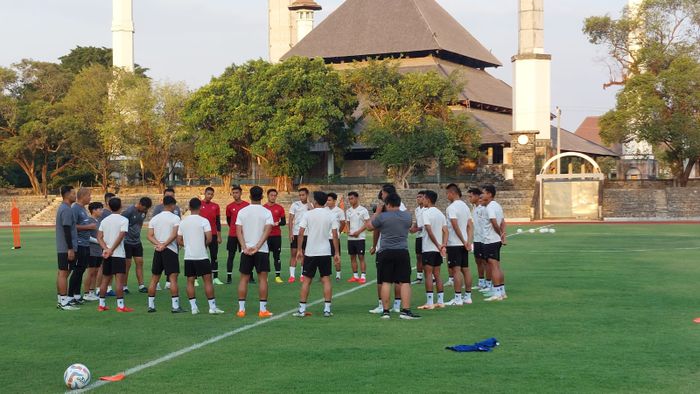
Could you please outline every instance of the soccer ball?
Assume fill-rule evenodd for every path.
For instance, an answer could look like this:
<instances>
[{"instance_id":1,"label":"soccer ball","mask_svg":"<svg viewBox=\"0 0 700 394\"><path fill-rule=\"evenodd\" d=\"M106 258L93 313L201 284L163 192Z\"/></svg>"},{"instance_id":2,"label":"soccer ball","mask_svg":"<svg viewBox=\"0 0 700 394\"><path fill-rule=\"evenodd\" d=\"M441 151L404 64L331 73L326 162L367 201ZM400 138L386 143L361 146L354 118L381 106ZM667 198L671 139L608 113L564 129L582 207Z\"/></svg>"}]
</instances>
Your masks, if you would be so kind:
<instances>
[{"instance_id":1,"label":"soccer ball","mask_svg":"<svg viewBox=\"0 0 700 394\"><path fill-rule=\"evenodd\" d=\"M519 228L518 230L517 228L517 232L518 234L523 233L523 230Z\"/></svg>"},{"instance_id":2,"label":"soccer ball","mask_svg":"<svg viewBox=\"0 0 700 394\"><path fill-rule=\"evenodd\" d=\"M531 233L535 233L535 229L529 229L528 232Z\"/></svg>"},{"instance_id":3,"label":"soccer ball","mask_svg":"<svg viewBox=\"0 0 700 394\"><path fill-rule=\"evenodd\" d=\"M540 233L548 233L549 231L548 229L544 228L542 229L540 229Z\"/></svg>"},{"instance_id":4,"label":"soccer ball","mask_svg":"<svg viewBox=\"0 0 700 394\"><path fill-rule=\"evenodd\" d=\"M64 374L64 381L68 389L81 389L87 386L91 379L91 374L89 370L85 365L81 364L73 364L67 368Z\"/></svg>"},{"instance_id":5,"label":"soccer ball","mask_svg":"<svg viewBox=\"0 0 700 394\"><path fill-rule=\"evenodd\" d=\"M556 230L553 228L552 228L548 230L550 231L548 232L552 233L556 233Z\"/></svg>"}]
</instances>

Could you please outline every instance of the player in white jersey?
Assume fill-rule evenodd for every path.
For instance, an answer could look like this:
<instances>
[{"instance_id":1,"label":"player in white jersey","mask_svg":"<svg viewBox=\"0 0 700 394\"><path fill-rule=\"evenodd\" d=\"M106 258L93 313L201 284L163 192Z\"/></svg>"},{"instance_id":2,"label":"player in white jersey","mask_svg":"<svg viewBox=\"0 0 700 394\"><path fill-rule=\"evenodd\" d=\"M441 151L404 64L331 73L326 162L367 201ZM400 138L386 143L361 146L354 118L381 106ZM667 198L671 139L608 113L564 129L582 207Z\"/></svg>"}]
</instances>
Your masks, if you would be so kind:
<instances>
[{"instance_id":1,"label":"player in white jersey","mask_svg":"<svg viewBox=\"0 0 700 394\"><path fill-rule=\"evenodd\" d=\"M482 254L483 246L483 231L485 216L485 208L481 203L482 190L478 188L473 187L467 190L467 196L469 201L472 206L472 220L474 232L473 241L473 255L477 265L478 283L471 289L481 291L490 288L490 275L487 271L487 263L483 258Z\"/></svg>"},{"instance_id":2,"label":"player in white jersey","mask_svg":"<svg viewBox=\"0 0 700 394\"><path fill-rule=\"evenodd\" d=\"M250 199L251 203L239 212L235 222L237 239L240 245L241 251L240 266L239 271L241 275L238 290L239 309L236 316L243 318L246 314L246 302L248 285L254 268L257 272L259 283L258 287L259 293L259 318L269 318L273 314L267 310L268 292L268 274L270 270L269 249L267 241L274 222L272 212L261 204L264 192L260 186L255 186L250 189Z\"/></svg>"},{"instance_id":3,"label":"player in white jersey","mask_svg":"<svg viewBox=\"0 0 700 394\"><path fill-rule=\"evenodd\" d=\"M124 240L127 234L129 225L129 220L121 215L122 205L121 199L115 197L109 200L109 206L112 213L101 222L98 229L97 239L103 250L102 281L100 288L99 303L98 311L100 312L109 310L105 303L105 297L108 285L111 283L112 276L116 276L117 312L132 312L134 310L125 306L123 297L124 293L123 287L126 279L126 254L124 244Z\"/></svg>"},{"instance_id":4,"label":"player in white jersey","mask_svg":"<svg viewBox=\"0 0 700 394\"><path fill-rule=\"evenodd\" d=\"M437 193L431 190L425 192L424 206L426 208L423 213L424 228L423 243L423 260L426 277L425 283L427 300L426 304L418 308L430 310L437 308L444 308L444 291L443 284L440 274L440 267L446 254L446 249L448 238L448 233L447 220L444 214L434 206L437 201L438 197ZM434 303L434 290L437 291L437 303ZM431 277L435 279L435 290L434 288Z\"/></svg>"},{"instance_id":5,"label":"player in white jersey","mask_svg":"<svg viewBox=\"0 0 700 394\"><path fill-rule=\"evenodd\" d=\"M174 197L166 195L163 199L163 206L158 214L153 217L149 222L147 239L154 247L154 252L151 271L152 275L148 290L148 313L156 312L155 302L156 288L163 271L167 277L170 284L171 302L171 313L179 313L186 312L180 307L177 280L180 271L179 266L179 260L177 240L177 233L180 222L180 218L175 212L177 207L177 203Z\"/></svg>"},{"instance_id":6,"label":"player in white jersey","mask_svg":"<svg viewBox=\"0 0 700 394\"><path fill-rule=\"evenodd\" d=\"M348 193L348 200L351 207L347 209L346 214L347 225L349 230L347 249L350 256L353 273L353 277L347 281L351 283L355 282L362 284L366 284L366 264L365 260L366 242L366 231L369 227L370 214L367 209L359 204L359 193L352 191ZM358 261L359 259L359 266L361 270L361 277L358 273Z\"/></svg>"},{"instance_id":7,"label":"player in white jersey","mask_svg":"<svg viewBox=\"0 0 700 394\"><path fill-rule=\"evenodd\" d=\"M326 206L330 211L334 219L337 223L338 229L338 235L339 239L345 226L346 218L345 213L337 204L338 195L332 192L327 194L328 197ZM341 276L341 264L339 260L335 265L336 275L335 280L340 282ZM332 231L329 235L329 242L331 246L331 255L335 256L335 248L333 244L333 236ZM342 256L342 247L338 249L338 254Z\"/></svg>"},{"instance_id":8,"label":"player in white jersey","mask_svg":"<svg viewBox=\"0 0 700 394\"><path fill-rule=\"evenodd\" d=\"M482 188L484 201L486 205L485 209L488 220L487 224L483 227L483 257L487 259L493 282L493 290L485 301L501 301L507 298L504 280L504 274L501 268L500 248L506 244L505 222L502 207L494 199L496 192L494 185L487 185Z\"/></svg>"},{"instance_id":9,"label":"player in white jersey","mask_svg":"<svg viewBox=\"0 0 700 394\"><path fill-rule=\"evenodd\" d=\"M193 198L189 202L190 215L183 219L178 227L178 244L184 248L185 252L185 260L184 269L187 280L187 292L190 304L192 314L197 315L199 311L196 301L195 294L195 281L197 277L202 277L204 283L205 293L208 300L209 308L209 313L215 315L225 313L217 307L216 303L212 278L212 265L207 252L207 247L212 241L212 227L210 221L199 215L203 203L197 198Z\"/></svg>"},{"instance_id":10,"label":"player in white jersey","mask_svg":"<svg viewBox=\"0 0 700 394\"><path fill-rule=\"evenodd\" d=\"M328 198L325 192L316 191L313 195L314 203L314 209L306 213L299 224L299 237L308 235L306 250L302 251L302 239L298 237L297 256L298 261L303 259L303 277L298 311L292 314L296 317L304 317L310 315L306 311L307 303L310 287L317 270L319 271L323 285L323 293L325 302L323 311L324 317L332 317L331 304L332 290L330 276L332 271L331 266L331 257L337 265L340 259L338 233L338 225L329 211L325 206ZM336 253L332 257L328 237L329 231L333 233L333 242Z\"/></svg>"},{"instance_id":11,"label":"player in white jersey","mask_svg":"<svg viewBox=\"0 0 700 394\"><path fill-rule=\"evenodd\" d=\"M446 187L447 195L447 199L451 202L446 211L448 231L447 257L449 270L450 270L454 279L455 298L446 304L451 305L459 306L472 303L471 292L472 279L468 264L468 252L472 249L473 231L473 226L471 220L471 213L468 206L462 199L462 193L459 187L455 184L451 184ZM463 283L465 288L464 293L462 290Z\"/></svg>"},{"instance_id":12,"label":"player in white jersey","mask_svg":"<svg viewBox=\"0 0 700 394\"><path fill-rule=\"evenodd\" d=\"M313 205L309 203L308 199L309 191L307 188L301 188L298 192L299 200L292 204L289 211L289 227L291 231L289 234L290 240L290 266L289 268L290 276L287 283L294 283L296 279L296 267L298 263L297 257L298 253L297 248L299 244L298 239L300 226L299 226L306 212L313 208ZM306 239L302 238L302 253L306 246Z\"/></svg>"},{"instance_id":13,"label":"player in white jersey","mask_svg":"<svg viewBox=\"0 0 700 394\"><path fill-rule=\"evenodd\" d=\"M423 221L422 213L424 209L423 205L423 201L425 193L425 189L418 192L416 199L417 206L414 211L415 219L415 224L411 227L411 232L416 234L415 246L416 264L417 275L416 280L411 283L414 284L422 284L424 276L423 268L422 251Z\"/></svg>"}]
</instances>

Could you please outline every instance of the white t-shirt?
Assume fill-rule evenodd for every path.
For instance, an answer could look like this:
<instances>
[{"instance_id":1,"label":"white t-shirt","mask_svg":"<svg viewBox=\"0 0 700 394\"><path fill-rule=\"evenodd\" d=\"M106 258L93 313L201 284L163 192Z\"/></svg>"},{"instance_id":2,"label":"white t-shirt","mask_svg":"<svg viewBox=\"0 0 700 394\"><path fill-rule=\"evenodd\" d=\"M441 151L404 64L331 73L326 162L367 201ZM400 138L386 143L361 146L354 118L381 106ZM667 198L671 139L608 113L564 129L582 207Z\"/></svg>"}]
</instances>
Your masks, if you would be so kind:
<instances>
[{"instance_id":1,"label":"white t-shirt","mask_svg":"<svg viewBox=\"0 0 700 394\"><path fill-rule=\"evenodd\" d=\"M345 214L345 213L342 209L337 206L332 209L327 208L330 212L333 217L334 221L336 221L337 227L337 229L340 229L340 225L346 221ZM332 230L329 234L329 239L332 240L333 238Z\"/></svg>"},{"instance_id":2,"label":"white t-shirt","mask_svg":"<svg viewBox=\"0 0 700 394\"><path fill-rule=\"evenodd\" d=\"M327 208L316 208L305 213L299 227L306 229L303 235L308 236L305 255L310 257L323 256L331 256L331 251L330 244L328 241L328 235L333 229L338 230L338 224L331 213Z\"/></svg>"},{"instance_id":3,"label":"white t-shirt","mask_svg":"<svg viewBox=\"0 0 700 394\"><path fill-rule=\"evenodd\" d=\"M259 204L251 204L239 211L235 225L238 226L238 225L242 226L242 230L245 241L246 247L255 247L264 234L265 226L269 225L270 226L274 225L273 217L271 211ZM260 247L259 252L264 253L269 253L268 243L266 242Z\"/></svg>"},{"instance_id":4,"label":"white t-shirt","mask_svg":"<svg viewBox=\"0 0 700 394\"><path fill-rule=\"evenodd\" d=\"M212 230L211 226L208 220L198 215L189 215L181 221L178 230L178 235L183 237L183 240L185 252L184 256L185 260L208 260L209 258L207 251L205 232L211 232Z\"/></svg>"},{"instance_id":5,"label":"white t-shirt","mask_svg":"<svg viewBox=\"0 0 700 394\"><path fill-rule=\"evenodd\" d=\"M423 209L423 218L424 226L430 225L433 233L439 245L441 245L443 241L443 227L447 226L447 221L445 216L437 207L431 207ZM440 252L439 247L433 243L429 236L428 231L424 231L423 235L422 252Z\"/></svg>"},{"instance_id":6,"label":"white t-shirt","mask_svg":"<svg viewBox=\"0 0 700 394\"><path fill-rule=\"evenodd\" d=\"M501 225L504 219L504 215L501 205L494 201L491 201L485 208L486 218L484 227L483 238L483 244L491 244L501 242L501 238L499 234L495 231L491 223L491 219L496 219L498 225Z\"/></svg>"},{"instance_id":7,"label":"white t-shirt","mask_svg":"<svg viewBox=\"0 0 700 394\"><path fill-rule=\"evenodd\" d=\"M349 233L351 234L357 231L362 228L370 217L368 210L359 204L357 208L350 207L347 211L347 220L349 228ZM349 235L347 240L364 240L366 237L365 231L362 231L358 237L353 237Z\"/></svg>"},{"instance_id":8,"label":"white t-shirt","mask_svg":"<svg viewBox=\"0 0 700 394\"><path fill-rule=\"evenodd\" d=\"M101 222L98 230L102 232L104 241L108 248L112 247L122 232L123 233L128 232L129 220L120 214L115 214L113 213L103 220ZM112 253L113 257L126 258L123 239L122 241Z\"/></svg>"},{"instance_id":9,"label":"white t-shirt","mask_svg":"<svg viewBox=\"0 0 700 394\"><path fill-rule=\"evenodd\" d=\"M291 206L289 210L289 214L294 215L294 224L292 230L294 235L298 235L301 221L306 213L309 209L308 204L309 203L305 204L300 201L295 201Z\"/></svg>"},{"instance_id":10,"label":"white t-shirt","mask_svg":"<svg viewBox=\"0 0 700 394\"><path fill-rule=\"evenodd\" d=\"M173 229L179 226L181 220L178 216L171 212L167 211L163 211L151 219L147 228L154 230L154 237L161 243L166 241L172 234ZM177 241L175 239L166 247L176 253L178 253Z\"/></svg>"},{"instance_id":11,"label":"white t-shirt","mask_svg":"<svg viewBox=\"0 0 700 394\"><path fill-rule=\"evenodd\" d=\"M424 233L423 226L423 218L422 214L424 210L425 209L419 206L415 208L416 225L420 230L416 233L418 237L422 237Z\"/></svg>"},{"instance_id":12,"label":"white t-shirt","mask_svg":"<svg viewBox=\"0 0 700 394\"><path fill-rule=\"evenodd\" d=\"M483 243L483 236L484 222L488 220L486 216L486 211L484 206L478 204L473 208L472 213L472 219L474 227L474 243Z\"/></svg>"},{"instance_id":13,"label":"white t-shirt","mask_svg":"<svg viewBox=\"0 0 700 394\"><path fill-rule=\"evenodd\" d=\"M467 229L471 214L468 206L463 200L455 200L446 208L447 224L449 232L448 242L448 246L463 246L452 225L451 219L457 219L458 225L465 240L468 240L468 236Z\"/></svg>"}]
</instances>

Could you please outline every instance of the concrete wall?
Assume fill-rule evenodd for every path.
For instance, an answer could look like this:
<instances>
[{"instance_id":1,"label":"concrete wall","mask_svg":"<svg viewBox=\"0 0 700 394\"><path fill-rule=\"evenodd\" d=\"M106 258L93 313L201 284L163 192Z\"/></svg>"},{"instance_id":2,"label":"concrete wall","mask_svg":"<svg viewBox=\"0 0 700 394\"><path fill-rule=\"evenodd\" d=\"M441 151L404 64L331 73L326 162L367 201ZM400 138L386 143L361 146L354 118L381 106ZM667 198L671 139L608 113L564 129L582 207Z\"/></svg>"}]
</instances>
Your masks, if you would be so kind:
<instances>
[{"instance_id":1,"label":"concrete wall","mask_svg":"<svg viewBox=\"0 0 700 394\"><path fill-rule=\"evenodd\" d=\"M645 181L643 182L607 182L603 195L603 215L606 220L632 219L651 220L683 219L692 220L700 220L700 185L696 184L687 188L671 187L664 181Z\"/></svg>"}]
</instances>

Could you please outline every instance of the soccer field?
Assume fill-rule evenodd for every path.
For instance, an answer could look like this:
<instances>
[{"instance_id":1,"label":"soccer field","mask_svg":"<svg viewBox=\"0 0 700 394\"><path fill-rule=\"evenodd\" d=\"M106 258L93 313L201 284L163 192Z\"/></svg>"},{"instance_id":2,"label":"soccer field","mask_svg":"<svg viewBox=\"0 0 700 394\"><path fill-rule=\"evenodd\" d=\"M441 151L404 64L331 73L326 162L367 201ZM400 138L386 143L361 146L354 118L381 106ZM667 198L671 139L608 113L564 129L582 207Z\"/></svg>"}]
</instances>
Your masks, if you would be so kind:
<instances>
[{"instance_id":1,"label":"soccer field","mask_svg":"<svg viewBox=\"0 0 700 394\"><path fill-rule=\"evenodd\" d=\"M424 318L418 321L382 320L366 311L376 305L376 286L372 283L334 299L334 318L321 318L322 304L309 307L314 316L301 320L287 315L252 327L257 322L257 287L250 286L247 318L236 318L236 285L216 286L217 305L227 313L220 316L169 313L169 294L161 290L157 297L158 313L146 314L147 295L132 292L137 288L135 274L130 274L131 293L125 303L137 310L133 314L98 313L94 302L75 312L55 310L55 249L52 229L23 229L23 249L11 252L11 231L0 229L0 350L0 387L2 392L62 392L64 368L77 361L88 366L94 378L142 367L122 381L98 387L93 392L417 392L700 392L700 325L692 323L700 314L700 226L694 225L555 225L556 234L525 233L512 236L502 253L509 299L492 305L475 293L473 305L420 313ZM269 309L278 315L296 308L300 284L271 284ZM495 336L502 343L493 353L452 353L445 346L471 343ZM144 364L228 332L228 337L152 366ZM346 282L350 273L349 259L343 256L344 281L333 284L335 294L360 287ZM413 286L413 308L425 302L423 286ZM313 283L310 300L319 300L322 294L319 282ZM150 277L152 248L146 246L146 278ZM283 254L283 278L287 277L289 248ZM201 286L197 288L200 310L207 304ZM183 278L180 279L182 306L188 309ZM374 259L369 258L368 280L375 278ZM452 298L452 288L446 288L446 299ZM107 304L114 308L114 297Z\"/></svg>"}]
</instances>

